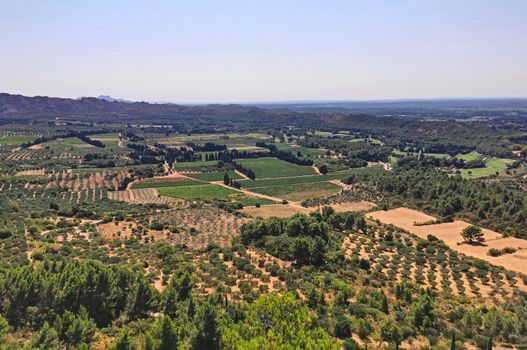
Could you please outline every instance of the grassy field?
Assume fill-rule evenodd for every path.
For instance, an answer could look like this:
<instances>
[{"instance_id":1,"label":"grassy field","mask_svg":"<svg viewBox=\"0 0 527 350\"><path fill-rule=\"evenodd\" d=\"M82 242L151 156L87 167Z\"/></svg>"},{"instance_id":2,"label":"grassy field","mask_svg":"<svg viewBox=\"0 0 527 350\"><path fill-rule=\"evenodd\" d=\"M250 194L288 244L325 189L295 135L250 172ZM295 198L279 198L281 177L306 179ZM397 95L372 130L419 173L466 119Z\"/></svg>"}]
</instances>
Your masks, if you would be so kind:
<instances>
[{"instance_id":1,"label":"grassy field","mask_svg":"<svg viewBox=\"0 0 527 350\"><path fill-rule=\"evenodd\" d=\"M89 138L96 139L113 138L119 138L119 134L117 133L106 133L104 134L96 134L88 135Z\"/></svg>"},{"instance_id":2,"label":"grassy field","mask_svg":"<svg viewBox=\"0 0 527 350\"><path fill-rule=\"evenodd\" d=\"M44 143L40 146L44 147L49 147L49 149L58 150L70 150L73 148L94 148L96 147L84 142L76 137L68 137L70 138L58 139Z\"/></svg>"},{"instance_id":3,"label":"grassy field","mask_svg":"<svg viewBox=\"0 0 527 350\"><path fill-rule=\"evenodd\" d=\"M212 167L217 165L219 161L198 161L194 162L182 162L174 163L174 168L179 169L190 169L195 168Z\"/></svg>"},{"instance_id":4,"label":"grassy field","mask_svg":"<svg viewBox=\"0 0 527 350\"><path fill-rule=\"evenodd\" d=\"M182 179L184 180L170 181L146 181L135 183L132 185L132 189L149 188L174 187L183 186L192 186L201 185L204 183L197 181L192 180L188 180Z\"/></svg>"},{"instance_id":5,"label":"grassy field","mask_svg":"<svg viewBox=\"0 0 527 350\"><path fill-rule=\"evenodd\" d=\"M368 142L381 145L385 145L384 144L382 141L372 138L357 138L349 140L349 142Z\"/></svg>"},{"instance_id":6,"label":"grassy field","mask_svg":"<svg viewBox=\"0 0 527 350\"><path fill-rule=\"evenodd\" d=\"M328 132L324 131L316 130L314 133L315 136L330 137L334 135L332 132Z\"/></svg>"},{"instance_id":7,"label":"grassy field","mask_svg":"<svg viewBox=\"0 0 527 350\"><path fill-rule=\"evenodd\" d=\"M204 173L199 173L185 174L188 176L195 179L206 181L222 181L224 178L225 172L202 172ZM230 179L242 179L242 177L233 171L228 171L227 173Z\"/></svg>"},{"instance_id":8,"label":"grassy field","mask_svg":"<svg viewBox=\"0 0 527 350\"><path fill-rule=\"evenodd\" d=\"M290 185L273 186L267 187L252 188L251 191L267 195L276 196L284 199L296 201L300 201L311 198L320 197L324 197L338 192L342 189L340 186L327 182L318 182L316 183L302 183Z\"/></svg>"},{"instance_id":9,"label":"grassy field","mask_svg":"<svg viewBox=\"0 0 527 350\"><path fill-rule=\"evenodd\" d=\"M295 165L275 158L266 158L244 159L236 160L240 164L244 167L252 170L255 174L257 178L265 178L284 177L308 175L313 175L314 171L311 167Z\"/></svg>"},{"instance_id":10,"label":"grassy field","mask_svg":"<svg viewBox=\"0 0 527 350\"><path fill-rule=\"evenodd\" d=\"M88 135L89 138L93 139L98 140L103 143L106 147L113 148L115 148L119 146L119 134L117 133L108 133L106 134L96 134ZM123 143L123 147L126 147L126 143Z\"/></svg>"},{"instance_id":11,"label":"grassy field","mask_svg":"<svg viewBox=\"0 0 527 350\"><path fill-rule=\"evenodd\" d=\"M286 186L300 184L310 184L315 183L326 182L330 180L340 179L344 179L350 176L354 172L349 170L337 172L323 176L318 175L297 177L282 178L272 179L266 179L251 181L253 180L244 180L240 181L242 188L246 188L248 189L265 187L280 186Z\"/></svg>"},{"instance_id":12,"label":"grassy field","mask_svg":"<svg viewBox=\"0 0 527 350\"><path fill-rule=\"evenodd\" d=\"M393 166L395 166L397 164L397 160L399 160L394 156L389 156L388 163Z\"/></svg>"},{"instance_id":13,"label":"grassy field","mask_svg":"<svg viewBox=\"0 0 527 350\"><path fill-rule=\"evenodd\" d=\"M188 200L204 199L205 200L220 200L240 203L245 206L255 205L257 203L264 205L273 203L271 200L256 198L251 198L240 192L216 185L210 184L201 184L199 185L185 186L167 187L159 188L159 192L161 196L173 197Z\"/></svg>"},{"instance_id":14,"label":"grassy field","mask_svg":"<svg viewBox=\"0 0 527 350\"><path fill-rule=\"evenodd\" d=\"M476 152L469 152L471 153L463 154L459 154L455 157L466 162L472 161L477 159L480 155Z\"/></svg>"},{"instance_id":15,"label":"grassy field","mask_svg":"<svg viewBox=\"0 0 527 350\"><path fill-rule=\"evenodd\" d=\"M37 139L39 137L33 136L28 136L22 135L24 136L10 136L0 137L0 144L9 145L17 145L28 142L31 142Z\"/></svg>"},{"instance_id":16,"label":"grassy field","mask_svg":"<svg viewBox=\"0 0 527 350\"><path fill-rule=\"evenodd\" d=\"M503 171L508 167L506 166L514 161L509 159L495 158L491 158L484 164L487 165L483 168L461 169L461 174L463 178L472 179L480 178L489 176Z\"/></svg>"},{"instance_id":17,"label":"grassy field","mask_svg":"<svg viewBox=\"0 0 527 350\"><path fill-rule=\"evenodd\" d=\"M299 153L300 151L303 156L318 156L323 155L327 152L321 149L303 147L299 146L295 146L290 144L282 143L276 143L275 146L280 150L284 150L289 151L296 155L298 151Z\"/></svg>"}]
</instances>

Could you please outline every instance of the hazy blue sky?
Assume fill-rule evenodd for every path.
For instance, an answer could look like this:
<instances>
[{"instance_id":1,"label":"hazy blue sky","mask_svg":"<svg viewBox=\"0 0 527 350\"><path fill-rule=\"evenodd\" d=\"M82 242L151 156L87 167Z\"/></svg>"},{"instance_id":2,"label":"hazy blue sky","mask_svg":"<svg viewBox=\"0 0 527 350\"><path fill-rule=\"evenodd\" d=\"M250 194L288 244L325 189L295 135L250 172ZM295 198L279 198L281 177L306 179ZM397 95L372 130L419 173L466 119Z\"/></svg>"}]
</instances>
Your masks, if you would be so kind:
<instances>
[{"instance_id":1,"label":"hazy blue sky","mask_svg":"<svg viewBox=\"0 0 527 350\"><path fill-rule=\"evenodd\" d=\"M224 102L321 99L361 99L459 97L527 96L527 0L429 0L366 0L358 1L344 0L296 1L282 0L152 1L0 0L0 92L71 97L105 95L137 100L188 102Z\"/></svg>"}]
</instances>

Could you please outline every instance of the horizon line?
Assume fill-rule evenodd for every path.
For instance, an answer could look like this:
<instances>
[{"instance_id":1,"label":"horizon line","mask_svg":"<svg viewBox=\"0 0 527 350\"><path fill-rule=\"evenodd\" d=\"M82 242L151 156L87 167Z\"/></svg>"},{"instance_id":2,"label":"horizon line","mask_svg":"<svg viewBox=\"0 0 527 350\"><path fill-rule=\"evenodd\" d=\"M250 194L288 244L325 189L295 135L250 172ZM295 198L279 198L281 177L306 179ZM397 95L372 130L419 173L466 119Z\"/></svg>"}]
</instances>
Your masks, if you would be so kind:
<instances>
[{"instance_id":1,"label":"horizon line","mask_svg":"<svg viewBox=\"0 0 527 350\"><path fill-rule=\"evenodd\" d=\"M154 100L134 100L120 97L116 97L108 94L100 94L97 96L83 96L75 97L55 96L36 94L38 95L25 95L20 93L0 92L2 94L16 95L33 98L38 97L58 98L65 99L78 100L84 98L93 98L103 100L107 100L99 97L104 96L117 100L122 100L117 102L141 103L144 102L151 104L169 104L192 105L226 105L233 104L244 105L291 104L300 103L305 104L328 103L376 103L399 102L415 102L438 101L463 101L470 100L474 101L493 100L527 100L527 96L497 96L475 97L471 96L461 97L449 97L445 96L439 97L415 97L393 98L350 99L329 99L318 98L314 99L270 100L253 100L217 102L213 101L209 102L201 101L174 101L162 100L158 101Z\"/></svg>"}]
</instances>

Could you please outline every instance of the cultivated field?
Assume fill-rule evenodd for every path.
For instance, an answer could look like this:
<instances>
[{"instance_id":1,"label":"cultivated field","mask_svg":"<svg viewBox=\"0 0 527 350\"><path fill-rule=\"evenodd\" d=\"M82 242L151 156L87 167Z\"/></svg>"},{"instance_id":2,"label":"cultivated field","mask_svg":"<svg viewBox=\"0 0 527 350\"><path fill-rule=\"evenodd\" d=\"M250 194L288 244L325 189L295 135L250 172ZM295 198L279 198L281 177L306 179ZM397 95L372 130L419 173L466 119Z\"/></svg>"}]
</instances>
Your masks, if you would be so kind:
<instances>
[{"instance_id":1,"label":"cultivated field","mask_svg":"<svg viewBox=\"0 0 527 350\"><path fill-rule=\"evenodd\" d=\"M507 167L507 166L514 161L509 159L495 158L489 158L485 163L485 167L481 168L465 169L461 169L461 174L464 178L471 179L475 179L485 177L499 173L503 172Z\"/></svg>"},{"instance_id":2,"label":"cultivated field","mask_svg":"<svg viewBox=\"0 0 527 350\"><path fill-rule=\"evenodd\" d=\"M167 197L162 197L156 188L141 188L139 189L131 189L119 191L111 191L107 192L108 198L112 200L120 201L135 204L177 204L178 202L176 199Z\"/></svg>"},{"instance_id":3,"label":"cultivated field","mask_svg":"<svg viewBox=\"0 0 527 350\"><path fill-rule=\"evenodd\" d=\"M399 283L404 282L409 282L441 292L467 296L501 300L517 291L527 291L527 287L519 276L500 267L488 266L475 260L466 259L460 254L444 245L438 244L428 240L419 240L415 237L402 233L392 227L385 226L366 232L355 232L345 237L342 246L346 256L352 259L362 259L368 262L371 269L377 272L388 280ZM400 210L393 214L406 214Z\"/></svg>"},{"instance_id":4,"label":"cultivated field","mask_svg":"<svg viewBox=\"0 0 527 350\"><path fill-rule=\"evenodd\" d=\"M276 143L275 146L280 150L285 150L291 152L296 155L298 151L299 152L300 152L302 156L309 156L313 157L325 155L326 151L322 149L304 147L291 144L281 143Z\"/></svg>"},{"instance_id":5,"label":"cultivated field","mask_svg":"<svg viewBox=\"0 0 527 350\"><path fill-rule=\"evenodd\" d=\"M406 208L398 208L393 210L383 211L378 211L367 214L368 217L374 220L378 220L385 224L391 224L404 229L422 238L427 238L430 234L443 241L451 248L461 253L487 261L493 264L502 266L512 271L527 274L527 265L522 257L527 248L527 241L510 237L504 238L501 234L487 229L483 229L486 242L482 244L475 245L463 243L461 235L461 231L470 224L459 220L449 223L416 226L415 224L422 223L437 219L435 217L427 215L418 211ZM489 249L493 248L498 249L502 249L506 247L515 248L517 252L496 257L488 255Z\"/></svg>"},{"instance_id":6,"label":"cultivated field","mask_svg":"<svg viewBox=\"0 0 527 350\"><path fill-rule=\"evenodd\" d=\"M160 178L152 178L139 181L132 184L132 189L147 188L168 187L185 186L202 185L203 183L198 181L194 181L194 180L183 177L176 178L172 177L164 177Z\"/></svg>"},{"instance_id":7,"label":"cultivated field","mask_svg":"<svg viewBox=\"0 0 527 350\"><path fill-rule=\"evenodd\" d=\"M236 190L213 184L199 184L199 185L168 187L159 188L160 196L172 197L187 200L195 200L199 199L204 200L213 200L237 203L247 206L258 204L268 204L273 202L266 199L248 196L241 192Z\"/></svg>"},{"instance_id":8,"label":"cultivated field","mask_svg":"<svg viewBox=\"0 0 527 350\"><path fill-rule=\"evenodd\" d=\"M34 135L27 135L15 133L8 133L10 134L5 134L0 136L0 145L19 145L24 143L31 142L38 138L40 136Z\"/></svg>"},{"instance_id":9,"label":"cultivated field","mask_svg":"<svg viewBox=\"0 0 527 350\"><path fill-rule=\"evenodd\" d=\"M257 179L267 178L286 177L307 175L311 175L315 174L314 170L310 167L293 164L275 158L265 157L264 158L244 159L236 160L240 164L244 167L252 170L255 174Z\"/></svg>"},{"instance_id":10,"label":"cultivated field","mask_svg":"<svg viewBox=\"0 0 527 350\"><path fill-rule=\"evenodd\" d=\"M218 163L218 161L197 161L195 162L178 162L173 165L173 169L192 171L198 171L200 167L201 168L207 168L216 166Z\"/></svg>"},{"instance_id":11,"label":"cultivated field","mask_svg":"<svg viewBox=\"0 0 527 350\"><path fill-rule=\"evenodd\" d=\"M242 176L241 176L237 173L233 171L228 171L226 172L215 172L193 173L186 173L185 175L192 178L204 181L223 181L225 173L227 173L230 179L235 179L233 180L242 179Z\"/></svg>"},{"instance_id":12,"label":"cultivated field","mask_svg":"<svg viewBox=\"0 0 527 350\"><path fill-rule=\"evenodd\" d=\"M288 185L264 187L251 188L251 191L267 195L273 196L292 201L301 201L312 198L329 196L340 191L341 187L332 183L326 182L318 182L314 183L304 183Z\"/></svg>"}]
</instances>

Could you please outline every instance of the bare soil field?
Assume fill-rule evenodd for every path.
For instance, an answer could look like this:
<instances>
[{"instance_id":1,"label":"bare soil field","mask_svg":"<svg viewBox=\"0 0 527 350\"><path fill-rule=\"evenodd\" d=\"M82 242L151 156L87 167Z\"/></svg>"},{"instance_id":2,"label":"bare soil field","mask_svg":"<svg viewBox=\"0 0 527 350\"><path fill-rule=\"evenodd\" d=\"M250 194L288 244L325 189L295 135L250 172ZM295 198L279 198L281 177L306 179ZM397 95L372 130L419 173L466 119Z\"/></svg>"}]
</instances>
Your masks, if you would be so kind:
<instances>
[{"instance_id":1,"label":"bare soil field","mask_svg":"<svg viewBox=\"0 0 527 350\"><path fill-rule=\"evenodd\" d=\"M285 218L290 217L298 213L307 214L317 209L314 208L306 208L299 206L286 205L280 204L270 205L263 206L259 208L255 207L245 207L239 211L252 217L268 218L273 217Z\"/></svg>"},{"instance_id":2,"label":"bare soil field","mask_svg":"<svg viewBox=\"0 0 527 350\"><path fill-rule=\"evenodd\" d=\"M445 242L450 248L466 255L481 259L493 264L502 266L507 269L527 275L527 266L524 259L521 258L527 249L527 241L510 237L504 237L497 232L486 229L482 229L485 238L485 242L481 244L464 244L461 235L461 231L470 224L466 222L458 220L450 223L446 223L417 226L413 224L434 220L435 218L421 212L407 208L396 208L396 209L385 211L378 211L367 214L367 217L374 220L378 220L385 224L392 224L402 228L420 237L426 239L428 235L432 235ZM507 254L496 257L489 256L488 252L490 248L501 249L509 247L519 250L513 254Z\"/></svg>"},{"instance_id":3,"label":"bare soil field","mask_svg":"<svg viewBox=\"0 0 527 350\"><path fill-rule=\"evenodd\" d=\"M347 202L331 204L329 205L337 212L346 212L350 211L353 212L370 210L376 206L377 205L373 203L368 201L358 201L356 202Z\"/></svg>"}]
</instances>

